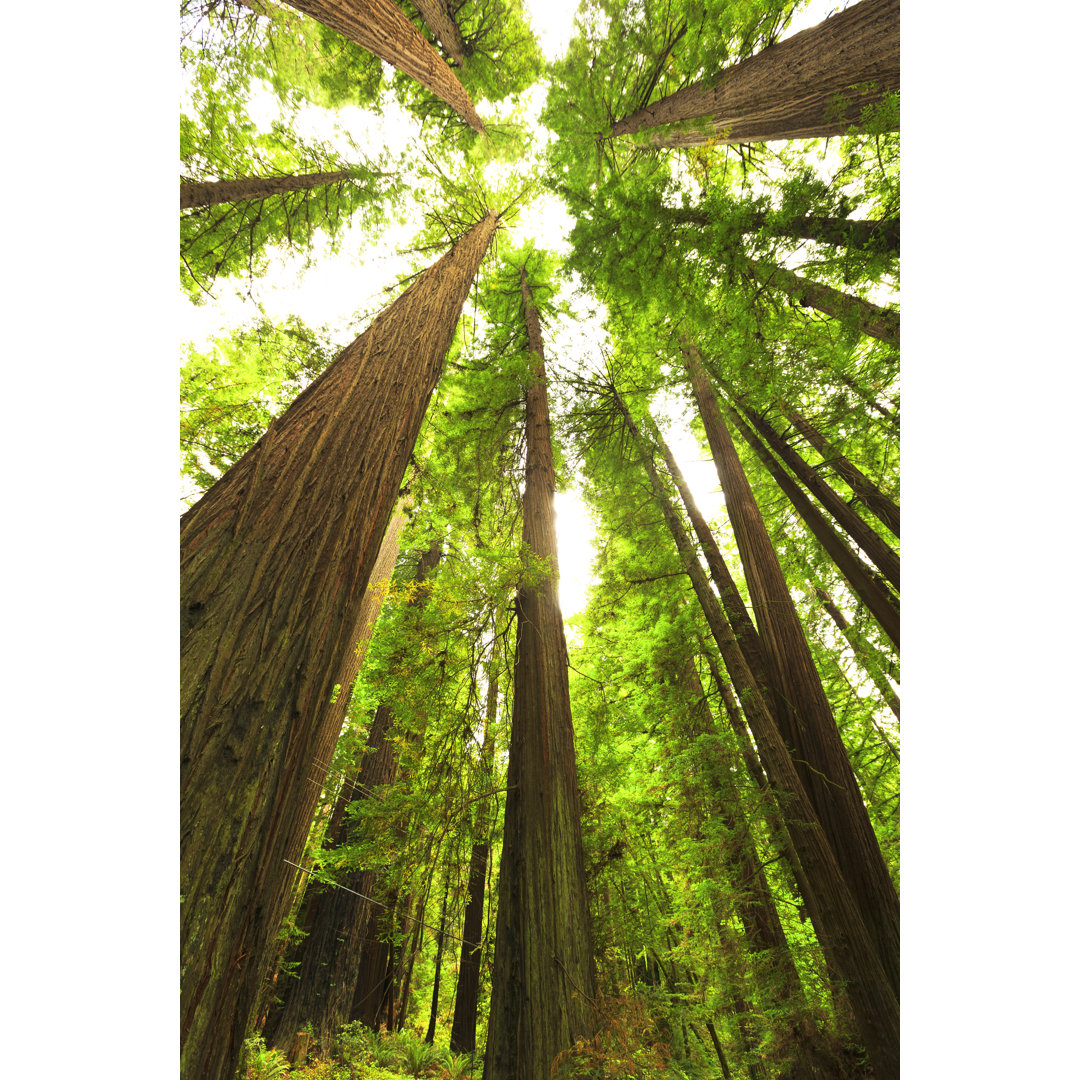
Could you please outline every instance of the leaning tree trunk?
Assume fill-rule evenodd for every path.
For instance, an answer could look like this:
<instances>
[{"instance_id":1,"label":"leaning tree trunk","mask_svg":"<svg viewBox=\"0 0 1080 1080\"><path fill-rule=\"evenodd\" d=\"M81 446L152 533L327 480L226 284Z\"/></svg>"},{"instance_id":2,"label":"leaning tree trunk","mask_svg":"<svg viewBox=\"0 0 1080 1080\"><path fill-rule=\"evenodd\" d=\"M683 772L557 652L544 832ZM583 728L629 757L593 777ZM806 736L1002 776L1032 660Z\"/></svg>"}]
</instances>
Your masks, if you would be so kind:
<instances>
[{"instance_id":1,"label":"leaning tree trunk","mask_svg":"<svg viewBox=\"0 0 1080 1080\"><path fill-rule=\"evenodd\" d=\"M558 568L554 515L555 480L539 318L523 266L520 275L529 345L538 366L526 393L526 479L523 497L523 544L528 553L549 569L521 586L517 595L517 645L503 845L485 1075L488 1080L549 1080L555 1056L593 1033L594 978L581 830L581 819L564 633L557 593Z\"/></svg>"},{"instance_id":2,"label":"leaning tree trunk","mask_svg":"<svg viewBox=\"0 0 1080 1080\"><path fill-rule=\"evenodd\" d=\"M731 411L730 415L751 448L755 452L810 532L817 539L851 587L898 649L900 641L900 617L899 602L883 581L877 577L844 541L823 515L750 430L736 413Z\"/></svg>"},{"instance_id":3,"label":"leaning tree trunk","mask_svg":"<svg viewBox=\"0 0 1080 1080\"><path fill-rule=\"evenodd\" d=\"M180 209L211 206L223 203L246 201L297 191L304 191L347 180L351 175L348 170L284 176L251 177L211 182L180 182Z\"/></svg>"},{"instance_id":4,"label":"leaning tree trunk","mask_svg":"<svg viewBox=\"0 0 1080 1080\"><path fill-rule=\"evenodd\" d=\"M307 789L314 759L331 745L339 715L327 709L348 658L369 581L430 396L441 370L464 300L496 229L497 215L489 214L372 323L181 520L181 1073L192 1080L230 1080L251 1022L263 959L278 928L289 858L296 861L313 809Z\"/></svg>"},{"instance_id":5,"label":"leaning tree trunk","mask_svg":"<svg viewBox=\"0 0 1080 1080\"><path fill-rule=\"evenodd\" d=\"M446 0L412 0L425 23L446 51L459 66L463 66L467 58L473 51L472 47L465 41L458 26L448 8Z\"/></svg>"},{"instance_id":6,"label":"leaning tree trunk","mask_svg":"<svg viewBox=\"0 0 1080 1080\"><path fill-rule=\"evenodd\" d=\"M783 413L814 448L822 455L825 464L841 477L869 510L899 538L900 532L900 511L897 503L886 495L845 456L830 443L800 412L789 406L781 406Z\"/></svg>"},{"instance_id":7,"label":"leaning tree trunk","mask_svg":"<svg viewBox=\"0 0 1080 1080\"><path fill-rule=\"evenodd\" d=\"M742 412L776 455L786 464L811 494L815 496L839 525L870 559L886 579L899 591L900 585L900 557L885 540L813 469L799 453L784 440L763 415L736 397Z\"/></svg>"},{"instance_id":8,"label":"leaning tree trunk","mask_svg":"<svg viewBox=\"0 0 1080 1080\"><path fill-rule=\"evenodd\" d=\"M684 123L689 130L673 134L685 136L704 128L705 140L749 142L773 139L844 134L865 106L874 104L900 86L899 0L865 0L845 11L766 49L711 78L697 82L642 108L612 125L612 136L631 134L667 124ZM708 117L708 124L694 123Z\"/></svg>"},{"instance_id":9,"label":"leaning tree trunk","mask_svg":"<svg viewBox=\"0 0 1080 1080\"><path fill-rule=\"evenodd\" d=\"M450 880L450 867L447 866L447 878L442 905L436 943L436 953L432 995L428 1025L424 1041L433 1045L437 1024L439 996L446 926L447 909Z\"/></svg>"},{"instance_id":10,"label":"leaning tree trunk","mask_svg":"<svg viewBox=\"0 0 1080 1080\"><path fill-rule=\"evenodd\" d=\"M899 347L900 342L900 317L899 312L875 304L822 283L811 280L779 266L749 259L748 264L754 276L762 286L778 288L802 306L814 308L856 329L861 333Z\"/></svg>"},{"instance_id":11,"label":"leaning tree trunk","mask_svg":"<svg viewBox=\"0 0 1080 1080\"><path fill-rule=\"evenodd\" d=\"M687 341L682 350L722 488L743 565L774 693L784 697L798 720L791 733L799 774L875 946L880 961L895 994L899 996L899 902L861 796L779 562L732 441L720 415L716 400L696 347Z\"/></svg>"},{"instance_id":12,"label":"leaning tree trunk","mask_svg":"<svg viewBox=\"0 0 1080 1080\"><path fill-rule=\"evenodd\" d=\"M485 133L484 125L476 113L471 99L452 70L401 9L390 0L284 0L289 4L339 33L415 79L454 110L477 132Z\"/></svg>"},{"instance_id":13,"label":"leaning tree trunk","mask_svg":"<svg viewBox=\"0 0 1080 1080\"><path fill-rule=\"evenodd\" d=\"M486 878L490 851L489 837L493 814L488 802L484 800L478 813L478 841L472 845L469 869L468 896L463 919L462 941L453 1019L449 1045L454 1053L473 1053L476 1048L477 1009L479 997L481 949ZM494 734L498 697L498 673L500 658L500 639L497 633L493 637L492 655L488 670L488 680L482 757L490 772L494 771Z\"/></svg>"}]
</instances>

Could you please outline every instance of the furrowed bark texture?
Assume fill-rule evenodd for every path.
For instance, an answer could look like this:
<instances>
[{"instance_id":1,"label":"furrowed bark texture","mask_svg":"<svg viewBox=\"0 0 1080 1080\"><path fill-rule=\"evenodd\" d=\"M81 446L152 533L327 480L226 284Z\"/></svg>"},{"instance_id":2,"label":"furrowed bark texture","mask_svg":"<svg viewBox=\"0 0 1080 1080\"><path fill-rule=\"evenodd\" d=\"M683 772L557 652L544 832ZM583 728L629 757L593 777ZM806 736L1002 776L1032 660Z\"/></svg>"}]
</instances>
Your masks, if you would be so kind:
<instances>
[{"instance_id":1,"label":"furrowed bark texture","mask_svg":"<svg viewBox=\"0 0 1080 1080\"><path fill-rule=\"evenodd\" d=\"M390 0L284 0L289 4L339 33L415 79L453 109L477 132L484 133L484 125L476 113L471 99L452 70L401 9Z\"/></svg>"},{"instance_id":2,"label":"furrowed bark texture","mask_svg":"<svg viewBox=\"0 0 1080 1080\"><path fill-rule=\"evenodd\" d=\"M181 1073L192 1080L231 1080L252 1016L263 956L278 928L285 859L310 824L312 764L340 729L340 714L327 708L348 658L369 581L424 414L470 285L497 226L490 214L374 321L181 520L181 936Z\"/></svg>"},{"instance_id":3,"label":"furrowed bark texture","mask_svg":"<svg viewBox=\"0 0 1080 1080\"><path fill-rule=\"evenodd\" d=\"M489 837L494 814L491 802L485 799L478 815L478 833L482 840L472 845L468 883L468 898L463 919L462 942L454 1011L449 1046L454 1053L474 1053L476 1046L476 1028L479 993L485 887L490 851ZM499 638L496 633L493 642L492 658L488 670L488 680L483 757L493 775L494 770L494 729L498 703Z\"/></svg>"},{"instance_id":4,"label":"furrowed bark texture","mask_svg":"<svg viewBox=\"0 0 1080 1080\"><path fill-rule=\"evenodd\" d=\"M784 268L750 259L748 263L756 279L764 286L778 288L802 306L809 306L840 321L851 324L864 334L900 347L900 317L899 312L882 307L819 282L813 281Z\"/></svg>"},{"instance_id":5,"label":"furrowed bark texture","mask_svg":"<svg viewBox=\"0 0 1080 1080\"><path fill-rule=\"evenodd\" d=\"M870 511L899 538L900 532L900 511L897 503L887 496L847 458L841 453L796 409L787 406L782 408L784 414L811 445L822 455L825 464L844 480Z\"/></svg>"},{"instance_id":6,"label":"furrowed bark texture","mask_svg":"<svg viewBox=\"0 0 1080 1080\"><path fill-rule=\"evenodd\" d=\"M875 946L880 963L895 994L899 996L899 902L872 827L779 562L732 441L720 415L713 390L694 343L684 342L684 357L724 494L727 508L743 564L772 686L784 697L796 718L792 746L800 777Z\"/></svg>"},{"instance_id":7,"label":"furrowed bark texture","mask_svg":"<svg viewBox=\"0 0 1080 1080\"><path fill-rule=\"evenodd\" d=\"M296 191L308 190L349 179L349 171L336 171L286 176L250 177L233 180L210 182L189 182L180 184L180 210L255 199Z\"/></svg>"},{"instance_id":8,"label":"furrowed bark texture","mask_svg":"<svg viewBox=\"0 0 1080 1080\"><path fill-rule=\"evenodd\" d=\"M783 813L807 884L808 908L824 951L846 983L859 1032L877 1072L878 1080L892 1080L899 1075L899 1007L897 993L881 963L876 948L798 772L773 716L747 665L744 656L697 559L688 536L648 454L642 459L657 501L688 572L695 593L740 700L771 784L783 792ZM632 426L628 412L623 415Z\"/></svg>"},{"instance_id":9,"label":"furrowed bark texture","mask_svg":"<svg viewBox=\"0 0 1080 1080\"><path fill-rule=\"evenodd\" d=\"M899 591L900 585L900 560L898 555L820 476L779 434L761 414L740 401L739 406L745 416L773 451L791 470L808 491L816 497L834 519L871 560L886 579Z\"/></svg>"},{"instance_id":10,"label":"furrowed bark texture","mask_svg":"<svg viewBox=\"0 0 1080 1080\"><path fill-rule=\"evenodd\" d=\"M861 109L837 130L821 130L837 122L836 112L844 112L844 103L859 95L868 105L899 89L899 0L865 0L841 13L770 47L709 79L690 85L639 110L613 125L612 136L630 134L665 124L710 118L710 126L723 136L719 141L741 141L843 133Z\"/></svg>"},{"instance_id":11,"label":"furrowed bark texture","mask_svg":"<svg viewBox=\"0 0 1080 1080\"><path fill-rule=\"evenodd\" d=\"M529 344L539 366L526 394L526 484L523 499L523 545L551 568L539 581L523 583L517 594L518 628L508 781L485 1077L489 1080L550 1080L553 1061L579 1037L592 1037L594 984L577 777L564 632L557 591L558 577L554 509L555 481L539 319L523 266L521 282Z\"/></svg>"},{"instance_id":12,"label":"furrowed bark texture","mask_svg":"<svg viewBox=\"0 0 1080 1080\"><path fill-rule=\"evenodd\" d=\"M413 0L414 5L419 12L424 22L448 53L458 65L463 65L467 57L472 51L471 47L466 43L444 0Z\"/></svg>"},{"instance_id":13,"label":"furrowed bark texture","mask_svg":"<svg viewBox=\"0 0 1080 1080\"><path fill-rule=\"evenodd\" d=\"M750 446L765 466L809 530L820 543L853 590L899 650L900 620L899 602L886 586L856 555L796 483L784 470L736 413L730 412L730 416Z\"/></svg>"}]
</instances>

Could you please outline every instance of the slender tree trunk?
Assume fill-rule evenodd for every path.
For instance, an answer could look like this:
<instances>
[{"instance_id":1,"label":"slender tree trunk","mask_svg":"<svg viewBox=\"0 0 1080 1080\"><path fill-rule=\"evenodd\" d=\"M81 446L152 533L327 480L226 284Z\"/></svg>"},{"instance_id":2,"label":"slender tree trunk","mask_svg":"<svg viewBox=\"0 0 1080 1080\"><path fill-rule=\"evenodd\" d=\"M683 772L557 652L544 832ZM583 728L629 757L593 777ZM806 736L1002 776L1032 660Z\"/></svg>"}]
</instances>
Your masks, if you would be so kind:
<instances>
[{"instance_id":1,"label":"slender tree trunk","mask_svg":"<svg viewBox=\"0 0 1080 1080\"><path fill-rule=\"evenodd\" d=\"M770 47L711 78L695 83L640 109L612 126L612 136L628 134L683 121L691 131L705 125L724 142L844 134L866 104L873 104L900 86L899 45L899 0L864 0L839 14ZM693 122L708 117L708 125Z\"/></svg>"},{"instance_id":2,"label":"slender tree trunk","mask_svg":"<svg viewBox=\"0 0 1080 1080\"><path fill-rule=\"evenodd\" d=\"M789 406L782 406L783 413L792 422L796 428L821 455L827 465L846 482L869 510L899 538L900 532L900 512L897 503L887 496L847 458L838 450L797 410Z\"/></svg>"},{"instance_id":3,"label":"slender tree trunk","mask_svg":"<svg viewBox=\"0 0 1080 1080\"><path fill-rule=\"evenodd\" d=\"M848 294L829 286L806 278L782 267L749 259L748 263L754 275L763 286L779 288L802 306L811 307L857 329L862 333L898 347L900 343L900 317L899 312L876 305L859 297Z\"/></svg>"},{"instance_id":4,"label":"slender tree trunk","mask_svg":"<svg viewBox=\"0 0 1080 1080\"><path fill-rule=\"evenodd\" d=\"M250 1026L264 961L280 922L293 873L283 860L297 861L313 813L311 769L319 754L325 763L344 710L332 692L346 666L367 588L417 434L474 275L496 229L497 216L491 213L416 281L307 388L265 434L181 519L181 1070L186 1080L231 1080Z\"/></svg>"},{"instance_id":5,"label":"slender tree trunk","mask_svg":"<svg viewBox=\"0 0 1080 1080\"><path fill-rule=\"evenodd\" d=\"M460 67L464 65L468 56L472 54L473 49L464 39L451 13L445 0L413 0L414 5L419 12L424 22L446 51Z\"/></svg>"},{"instance_id":6,"label":"slender tree trunk","mask_svg":"<svg viewBox=\"0 0 1080 1080\"><path fill-rule=\"evenodd\" d=\"M874 833L784 577L760 513L695 346L684 343L684 356L722 487L746 576L771 682L792 709L798 721L792 733L801 778L875 946L880 963L895 994L899 996L899 902Z\"/></svg>"},{"instance_id":7,"label":"slender tree trunk","mask_svg":"<svg viewBox=\"0 0 1080 1080\"><path fill-rule=\"evenodd\" d=\"M523 497L523 547L550 569L535 583L522 584L517 593L518 633L507 791L488 1040L485 1067L486 1080L549 1080L554 1057L593 1032L594 977L581 831L581 819L564 634L557 592L558 570L553 508L555 481L539 318L523 266L521 285L530 350L539 366L526 392L526 479Z\"/></svg>"},{"instance_id":8,"label":"slender tree trunk","mask_svg":"<svg viewBox=\"0 0 1080 1080\"><path fill-rule=\"evenodd\" d=\"M858 597L863 602L884 631L899 649L900 619L899 602L884 583L852 551L796 483L771 456L736 413L729 414L752 449L758 456L815 538L819 541Z\"/></svg>"},{"instance_id":9,"label":"slender tree trunk","mask_svg":"<svg viewBox=\"0 0 1080 1080\"><path fill-rule=\"evenodd\" d=\"M863 551L891 584L899 591L900 585L900 560L897 554L820 476L779 434L763 416L743 402L738 401L742 412L776 455L785 463L802 483L818 500L847 534Z\"/></svg>"},{"instance_id":10,"label":"slender tree trunk","mask_svg":"<svg viewBox=\"0 0 1080 1080\"><path fill-rule=\"evenodd\" d=\"M180 182L180 210L264 198L289 192L309 190L350 179L350 174L347 170L285 176L251 177L212 182Z\"/></svg>"},{"instance_id":11,"label":"slender tree trunk","mask_svg":"<svg viewBox=\"0 0 1080 1080\"><path fill-rule=\"evenodd\" d=\"M453 71L399 7L390 0L284 0L289 4L339 33L415 79L454 110L477 132L485 133L484 125L476 113L470 98Z\"/></svg>"},{"instance_id":12,"label":"slender tree trunk","mask_svg":"<svg viewBox=\"0 0 1080 1080\"><path fill-rule=\"evenodd\" d=\"M705 1024L710 1036L723 1074L724 1080L731 1080L731 1073L714 1025L712 1020L707 1020Z\"/></svg>"},{"instance_id":13,"label":"slender tree trunk","mask_svg":"<svg viewBox=\"0 0 1080 1080\"><path fill-rule=\"evenodd\" d=\"M490 848L488 838L491 828L492 812L485 800L478 815L478 834L481 839L472 846L469 870L468 897L464 915L460 960L454 1012L450 1037L450 1049L456 1053L473 1053L476 1048L476 1027L480 980L480 967L486 878ZM494 763L494 729L498 702L499 638L497 634L493 638L492 658L489 665L484 738L482 754L485 761L490 763L492 774Z\"/></svg>"},{"instance_id":14,"label":"slender tree trunk","mask_svg":"<svg viewBox=\"0 0 1080 1080\"><path fill-rule=\"evenodd\" d=\"M446 923L447 907L449 892L449 874L448 872L436 942L436 953L432 995L429 1022L425 1038L426 1043L433 1044L437 1024L439 993Z\"/></svg>"}]
</instances>

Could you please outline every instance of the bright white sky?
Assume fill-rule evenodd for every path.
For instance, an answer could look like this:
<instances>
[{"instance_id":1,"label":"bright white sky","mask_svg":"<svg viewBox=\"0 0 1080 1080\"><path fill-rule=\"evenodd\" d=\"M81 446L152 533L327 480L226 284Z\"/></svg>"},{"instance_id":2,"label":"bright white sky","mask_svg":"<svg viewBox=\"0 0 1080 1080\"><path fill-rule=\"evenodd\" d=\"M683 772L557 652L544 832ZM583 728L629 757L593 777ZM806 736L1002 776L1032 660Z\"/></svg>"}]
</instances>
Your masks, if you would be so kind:
<instances>
[{"instance_id":1,"label":"bright white sky","mask_svg":"<svg viewBox=\"0 0 1080 1080\"><path fill-rule=\"evenodd\" d=\"M383 288L413 268L408 258L396 253L408 247L418 229L420 206L405 225L392 225L374 244L358 230L344 230L338 255L325 253L325 240L317 235L312 266L303 272L300 258L283 258L252 285L252 297L218 283L215 299L197 307L181 298L181 338L200 347L259 316L256 300L271 318L282 319L292 313L313 327L328 324L342 346L364 328L356 314L373 313L383 305ZM420 133L416 120L387 96L382 118L353 106L334 113L312 106L304 108L294 125L307 138L338 142L345 130L358 145L387 148L394 154L404 153ZM557 528L561 576L560 597L564 615L567 619L585 606L593 556L593 521L575 488L556 495ZM670 415L666 437L704 514L713 520L723 501L711 459L703 459L684 416ZM515 244L531 236L538 245L561 254L569 251L567 238L573 222L560 200L544 194L525 207L512 229ZM535 5L525 2L546 59L562 56L570 40L577 0L539 0L542 18L531 16ZM545 344L554 359L597 347L603 335L597 320L586 320L573 332L555 332ZM278 100L268 90L256 95L249 108L253 121L265 130L280 115ZM821 21L834 5L815 0L796 17L788 34ZM535 124L546 93L538 86L529 97L528 113ZM485 102L478 107L482 115L491 116L491 106Z\"/></svg>"}]
</instances>

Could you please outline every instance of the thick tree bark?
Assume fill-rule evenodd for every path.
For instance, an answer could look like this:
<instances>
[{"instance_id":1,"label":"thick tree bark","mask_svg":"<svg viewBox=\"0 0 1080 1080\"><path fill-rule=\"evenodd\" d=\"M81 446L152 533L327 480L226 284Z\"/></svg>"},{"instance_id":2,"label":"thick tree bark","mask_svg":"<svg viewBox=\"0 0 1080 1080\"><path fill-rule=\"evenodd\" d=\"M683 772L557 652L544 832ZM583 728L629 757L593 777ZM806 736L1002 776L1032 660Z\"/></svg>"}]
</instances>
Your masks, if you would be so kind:
<instances>
[{"instance_id":1,"label":"thick tree bark","mask_svg":"<svg viewBox=\"0 0 1080 1080\"><path fill-rule=\"evenodd\" d=\"M374 566L423 417L475 273L497 227L492 213L416 281L308 387L264 435L181 519L181 1011L182 1075L190 1080L230 1080L250 1026L264 958L278 927L292 872L283 860L297 861L314 809L308 789L314 760L327 761L345 704L329 708L342 676Z\"/></svg>"},{"instance_id":2,"label":"thick tree bark","mask_svg":"<svg viewBox=\"0 0 1080 1080\"><path fill-rule=\"evenodd\" d=\"M454 1053L473 1053L476 1048L476 1028L480 981L480 967L485 891L490 846L488 840L491 828L493 813L486 799L478 815L478 834L481 839L472 846L469 869L468 894L463 923L461 952L453 1018L449 1046ZM500 637L496 634L493 639L492 659L489 665L484 738L482 753L485 761L494 767L494 734L499 688L498 675L500 659L499 650Z\"/></svg>"},{"instance_id":3,"label":"thick tree bark","mask_svg":"<svg viewBox=\"0 0 1080 1080\"><path fill-rule=\"evenodd\" d=\"M388 994L388 972L392 964L393 917L398 901L397 891L393 890L383 896L377 889L374 897L382 903L372 906L365 929L360 953L357 977L350 1018L361 1021L372 1030L377 1030L386 1007Z\"/></svg>"},{"instance_id":4,"label":"thick tree bark","mask_svg":"<svg viewBox=\"0 0 1080 1080\"><path fill-rule=\"evenodd\" d=\"M488 1080L548 1080L556 1056L593 1032L594 975L581 834L581 818L564 633L557 591L558 571L554 513L555 479L539 318L523 266L521 284L529 346L539 366L526 392L526 479L523 497L523 545L547 569L536 582L522 583L517 593L518 631L507 794L485 1075Z\"/></svg>"},{"instance_id":5,"label":"thick tree bark","mask_svg":"<svg viewBox=\"0 0 1080 1080\"><path fill-rule=\"evenodd\" d=\"M900 640L900 617L899 602L884 583L857 556L832 527L824 516L755 436L736 413L730 412L731 417L750 446L765 466L809 530L820 543L853 590L898 649Z\"/></svg>"},{"instance_id":6,"label":"thick tree bark","mask_svg":"<svg viewBox=\"0 0 1080 1080\"><path fill-rule=\"evenodd\" d=\"M875 946L880 964L895 994L899 996L899 903L825 694L785 579L757 505L695 346L685 341L684 356L724 494L727 509L742 560L772 684L796 715L792 748L800 765L799 774Z\"/></svg>"},{"instance_id":7,"label":"thick tree bark","mask_svg":"<svg viewBox=\"0 0 1080 1080\"><path fill-rule=\"evenodd\" d=\"M900 312L881 307L859 297L843 292L823 283L813 281L782 267L749 259L748 263L755 277L763 286L778 288L802 306L811 307L840 321L851 325L866 335L900 347Z\"/></svg>"},{"instance_id":8,"label":"thick tree bark","mask_svg":"<svg viewBox=\"0 0 1080 1080\"><path fill-rule=\"evenodd\" d=\"M788 444L762 415L743 402L738 401L742 412L776 455L786 464L811 494L815 496L839 525L870 559L886 579L899 591L900 585L900 560L898 555L808 463Z\"/></svg>"},{"instance_id":9,"label":"thick tree bark","mask_svg":"<svg viewBox=\"0 0 1080 1080\"><path fill-rule=\"evenodd\" d=\"M844 480L870 511L899 538L900 532L900 512L897 503L887 496L846 457L799 412L791 406L781 406L783 413L815 449L822 455L825 464Z\"/></svg>"},{"instance_id":10,"label":"thick tree bark","mask_svg":"<svg viewBox=\"0 0 1080 1080\"><path fill-rule=\"evenodd\" d=\"M472 48L466 43L447 5L446 0L411 0L419 12L424 22L447 52L459 66L464 65L467 58L472 52Z\"/></svg>"},{"instance_id":11,"label":"thick tree bark","mask_svg":"<svg viewBox=\"0 0 1080 1080\"><path fill-rule=\"evenodd\" d=\"M400 8L390 0L284 0L290 5L300 10L414 78L453 109L477 132L485 133L484 125L476 113L470 98L453 71Z\"/></svg>"},{"instance_id":12,"label":"thick tree bark","mask_svg":"<svg viewBox=\"0 0 1080 1080\"><path fill-rule=\"evenodd\" d=\"M612 136L630 134L670 123L691 122L705 117L719 141L753 142L764 139L843 134L865 104L873 104L900 86L899 45L899 0L865 0L833 17L778 43L710 78L686 87L639 110L613 125ZM844 107L857 99L857 108Z\"/></svg>"},{"instance_id":13,"label":"thick tree bark","mask_svg":"<svg viewBox=\"0 0 1080 1080\"><path fill-rule=\"evenodd\" d=\"M286 176L248 177L232 180L209 182L180 182L180 209L211 206L223 203L253 200L295 191L309 190L350 179L348 170Z\"/></svg>"}]
</instances>

